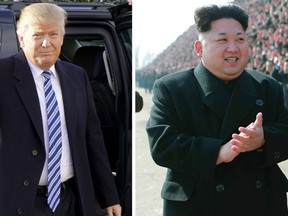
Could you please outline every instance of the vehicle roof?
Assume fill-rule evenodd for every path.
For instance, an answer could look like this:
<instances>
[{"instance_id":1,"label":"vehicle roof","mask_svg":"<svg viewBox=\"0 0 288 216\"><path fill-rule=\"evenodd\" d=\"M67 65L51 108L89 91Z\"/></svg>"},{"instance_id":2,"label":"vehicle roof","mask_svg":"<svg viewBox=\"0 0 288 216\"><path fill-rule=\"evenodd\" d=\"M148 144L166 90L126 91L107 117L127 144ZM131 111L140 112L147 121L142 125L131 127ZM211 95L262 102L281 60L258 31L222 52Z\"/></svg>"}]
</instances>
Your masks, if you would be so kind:
<instances>
[{"instance_id":1,"label":"vehicle roof","mask_svg":"<svg viewBox=\"0 0 288 216\"><path fill-rule=\"evenodd\" d=\"M112 17L108 9L115 6L114 4L106 3L99 3L93 2L89 3L85 2L53 2L53 4L56 4L62 7L67 11L68 15L68 20L75 20L73 19L82 20L87 20L85 19L94 20L112 20ZM30 2L0 2L0 10L3 9L9 9L13 11L15 15L16 19L18 18L22 9L26 6L32 3L39 3L39 1L32 1L34 2L28 1Z\"/></svg>"}]
</instances>

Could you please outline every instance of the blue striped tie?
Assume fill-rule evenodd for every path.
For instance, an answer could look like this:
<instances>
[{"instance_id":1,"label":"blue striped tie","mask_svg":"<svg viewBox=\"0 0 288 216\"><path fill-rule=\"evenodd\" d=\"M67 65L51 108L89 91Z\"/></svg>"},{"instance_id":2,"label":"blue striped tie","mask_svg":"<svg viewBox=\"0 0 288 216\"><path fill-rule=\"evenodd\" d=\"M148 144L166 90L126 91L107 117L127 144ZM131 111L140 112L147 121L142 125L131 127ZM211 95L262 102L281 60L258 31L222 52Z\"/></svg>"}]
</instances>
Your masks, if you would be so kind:
<instances>
[{"instance_id":1,"label":"blue striped tie","mask_svg":"<svg viewBox=\"0 0 288 216\"><path fill-rule=\"evenodd\" d=\"M41 74L45 77L44 88L46 104L47 115L48 129L49 145L48 164L48 204L51 209L54 213L60 201L61 184L60 171L60 166L62 151L62 145L61 126L59 109L56 97L52 87L51 80L51 71L45 71Z\"/></svg>"}]
</instances>

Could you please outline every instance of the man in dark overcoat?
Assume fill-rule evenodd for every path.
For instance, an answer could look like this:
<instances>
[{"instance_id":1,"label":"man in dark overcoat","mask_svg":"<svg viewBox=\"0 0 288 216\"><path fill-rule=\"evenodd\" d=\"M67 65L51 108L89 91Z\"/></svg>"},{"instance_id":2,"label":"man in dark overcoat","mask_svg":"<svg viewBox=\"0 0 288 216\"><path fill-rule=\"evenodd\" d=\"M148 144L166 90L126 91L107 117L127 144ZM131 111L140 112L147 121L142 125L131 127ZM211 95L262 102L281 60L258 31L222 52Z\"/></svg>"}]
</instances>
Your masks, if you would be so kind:
<instances>
[{"instance_id":1,"label":"man in dark overcoat","mask_svg":"<svg viewBox=\"0 0 288 216\"><path fill-rule=\"evenodd\" d=\"M102 208L106 208L109 216L121 215L121 206L114 178L111 171L98 118L93 99L92 91L85 70L73 64L58 60L65 32L65 23L67 15L64 9L55 4L47 3L37 3L27 6L22 10L17 29L21 51L17 54L0 60L0 197L0 215L7 216L17 215L28 216L96 216L96 198ZM50 106L46 103L45 78L44 74L51 74L50 80L53 91L46 95L55 99L60 116L56 110L52 116L59 116L61 127L51 127L53 132L48 127L51 122L59 122L54 119L50 120L48 114L56 106ZM60 156L59 169L49 166L48 158L54 151ZM49 188L53 188L59 195L54 196L57 204L53 205L49 202L50 192ZM50 140L62 140L56 143L61 143L60 148L53 148L50 144ZM49 182L49 176L61 176L54 179ZM62 133L54 133L53 128ZM49 134L61 134L53 137ZM58 170L58 172L50 172L50 170ZM50 183L57 182L54 187ZM53 157L52 161L57 161Z\"/></svg>"},{"instance_id":2,"label":"man in dark overcoat","mask_svg":"<svg viewBox=\"0 0 288 216\"><path fill-rule=\"evenodd\" d=\"M197 54L201 59L201 63L195 68L169 75L157 80L154 86L153 104L147 128L151 152L154 161L159 165L167 168L167 175L162 190L161 195L164 200L163 216L273 216L288 216L286 195L288 183L286 178L277 164L288 158L288 112L284 107L283 92L280 84L270 77L262 73L245 69L248 60L249 52L246 31L248 24L248 16L243 9L235 5L226 5L222 6L212 5L197 9L195 13L195 20L200 39L195 42L194 47Z\"/></svg>"}]
</instances>

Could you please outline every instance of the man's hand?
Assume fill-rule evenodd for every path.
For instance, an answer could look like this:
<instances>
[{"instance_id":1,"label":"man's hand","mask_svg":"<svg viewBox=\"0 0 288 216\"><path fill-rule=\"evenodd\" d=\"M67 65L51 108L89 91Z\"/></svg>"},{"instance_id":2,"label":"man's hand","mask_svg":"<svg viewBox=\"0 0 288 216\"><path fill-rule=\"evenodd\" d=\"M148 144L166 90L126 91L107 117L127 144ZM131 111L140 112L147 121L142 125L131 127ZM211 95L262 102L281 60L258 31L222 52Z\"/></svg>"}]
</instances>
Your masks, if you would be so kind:
<instances>
[{"instance_id":1,"label":"man's hand","mask_svg":"<svg viewBox=\"0 0 288 216\"><path fill-rule=\"evenodd\" d=\"M229 142L221 146L216 163L216 165L217 165L221 163L226 163L231 162L234 158L238 156L240 152L237 151L237 149L235 150L232 149L233 145Z\"/></svg>"},{"instance_id":2,"label":"man's hand","mask_svg":"<svg viewBox=\"0 0 288 216\"><path fill-rule=\"evenodd\" d=\"M107 210L108 216L121 216L121 212L122 210L120 205L118 204L116 205L110 206L106 208Z\"/></svg>"},{"instance_id":3,"label":"man's hand","mask_svg":"<svg viewBox=\"0 0 288 216\"><path fill-rule=\"evenodd\" d=\"M216 164L217 165L221 163L226 163L230 162L242 152L252 151L261 148L264 144L265 143L264 138L264 133L262 124L263 122L263 118L262 113L258 113L256 116L256 120L246 127L239 127L239 129L240 133L238 134L234 133L231 140L227 143L221 146L218 156Z\"/></svg>"},{"instance_id":4,"label":"man's hand","mask_svg":"<svg viewBox=\"0 0 288 216\"><path fill-rule=\"evenodd\" d=\"M245 152L252 151L258 149L264 145L264 133L262 123L263 122L263 118L262 113L257 113L255 122L246 127L239 127L240 134L236 134L235 132L232 136L232 140L230 142L232 145L232 150L239 152Z\"/></svg>"}]
</instances>

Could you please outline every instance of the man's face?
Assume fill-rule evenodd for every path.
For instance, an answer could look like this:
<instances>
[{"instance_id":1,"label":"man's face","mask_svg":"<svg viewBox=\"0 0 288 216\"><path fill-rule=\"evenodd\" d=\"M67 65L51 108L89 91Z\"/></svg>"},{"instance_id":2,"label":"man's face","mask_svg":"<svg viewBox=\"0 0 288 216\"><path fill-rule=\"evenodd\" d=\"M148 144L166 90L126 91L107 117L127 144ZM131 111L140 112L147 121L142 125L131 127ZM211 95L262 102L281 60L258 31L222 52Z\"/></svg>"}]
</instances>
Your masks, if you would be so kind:
<instances>
[{"instance_id":1,"label":"man's face","mask_svg":"<svg viewBox=\"0 0 288 216\"><path fill-rule=\"evenodd\" d=\"M60 54L62 43L63 45L63 33L61 30L61 26L59 25L45 23L45 24L41 23L37 24L29 25L28 29L18 36L19 38L20 44L28 60L29 60L35 65L41 69L46 70L50 68L57 60Z\"/></svg>"},{"instance_id":2,"label":"man's face","mask_svg":"<svg viewBox=\"0 0 288 216\"><path fill-rule=\"evenodd\" d=\"M249 45L247 41L247 36L240 23L234 19L228 18L224 18L212 22L210 31L200 35L200 40L195 42L195 49L199 57L200 56L204 66L212 73L217 77L223 80L229 81L234 79L241 75L248 61L249 53Z\"/></svg>"}]
</instances>

